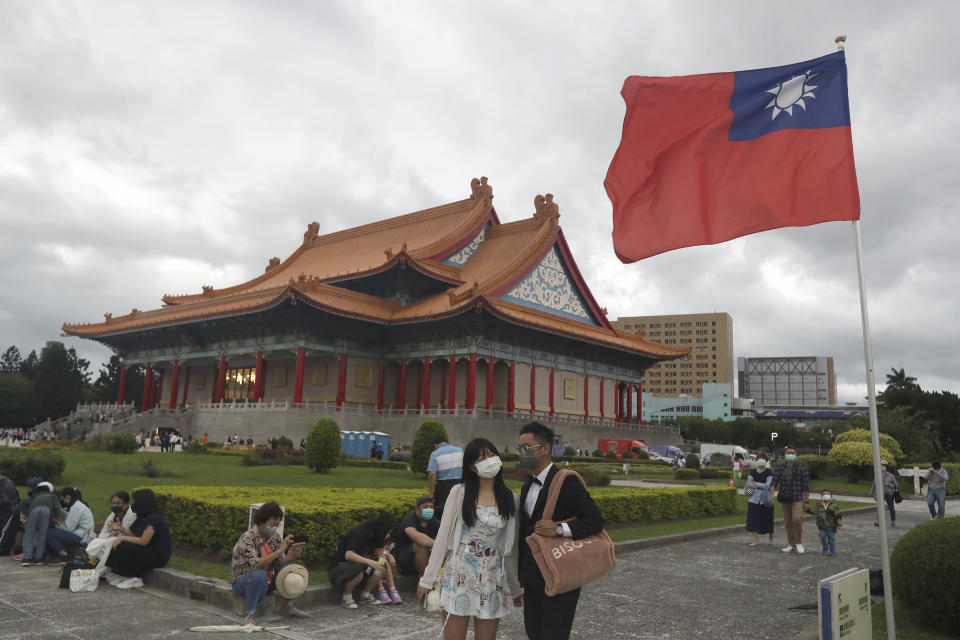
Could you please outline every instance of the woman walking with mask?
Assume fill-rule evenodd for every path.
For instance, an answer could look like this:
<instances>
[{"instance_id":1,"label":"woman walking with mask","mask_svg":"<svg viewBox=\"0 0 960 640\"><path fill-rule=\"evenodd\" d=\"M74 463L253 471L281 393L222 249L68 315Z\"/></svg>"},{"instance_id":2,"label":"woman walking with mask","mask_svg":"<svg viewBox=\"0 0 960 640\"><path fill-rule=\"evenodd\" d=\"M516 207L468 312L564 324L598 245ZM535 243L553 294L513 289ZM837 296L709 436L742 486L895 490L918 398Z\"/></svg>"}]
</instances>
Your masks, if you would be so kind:
<instances>
[{"instance_id":1,"label":"woman walking with mask","mask_svg":"<svg viewBox=\"0 0 960 640\"><path fill-rule=\"evenodd\" d=\"M468 444L463 453L462 482L451 490L427 567L418 587L418 600L422 601L435 584L442 566L443 576L440 586L440 603L444 619L444 636L446 640L466 639L470 618L474 619L475 640L494 640L500 620L509 612L512 600L522 594L517 577L517 535L516 520L518 498L504 483L501 472L502 464L495 446L487 439L475 439Z\"/></svg>"},{"instance_id":2,"label":"woman walking with mask","mask_svg":"<svg viewBox=\"0 0 960 640\"><path fill-rule=\"evenodd\" d=\"M758 546L760 534L768 534L770 545L773 541L774 508L770 494L770 487L772 483L772 472L768 467L768 462L766 453L759 453L756 468L750 471L745 487L754 491L748 501L746 531L753 533L753 542L749 545L753 547Z\"/></svg>"}]
</instances>

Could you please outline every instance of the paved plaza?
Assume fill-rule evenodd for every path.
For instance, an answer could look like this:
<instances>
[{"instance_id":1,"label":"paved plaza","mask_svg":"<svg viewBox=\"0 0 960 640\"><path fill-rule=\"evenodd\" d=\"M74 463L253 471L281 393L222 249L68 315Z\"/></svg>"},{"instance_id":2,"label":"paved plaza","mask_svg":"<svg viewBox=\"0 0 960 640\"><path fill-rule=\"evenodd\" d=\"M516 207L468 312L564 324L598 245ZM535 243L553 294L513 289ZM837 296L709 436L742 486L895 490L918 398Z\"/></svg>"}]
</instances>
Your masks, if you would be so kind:
<instances>
[{"instance_id":1,"label":"paved plaza","mask_svg":"<svg viewBox=\"0 0 960 640\"><path fill-rule=\"evenodd\" d=\"M848 515L838 539L839 556L831 558L820 556L813 522L803 524L807 554L781 553L785 534L779 528L775 544L748 548L749 535L742 532L728 533L701 540L684 541L621 555L616 571L583 590L572 637L587 640L713 637L735 637L746 633L755 638L816 638L815 584L820 579L851 567L880 567L878 533L872 513ZM211 607L150 589L119 591L102 582L97 592L76 594L56 587L60 569L51 567L22 567L5 557L0 560L0 638L11 640L84 640L176 638L249 638L247 633L199 633L186 630L193 626L237 623L239 618ZM302 639L341 638L429 640L440 636L439 617L415 608L411 592L403 606L362 607L350 612L332 603L311 611L311 619L291 621L271 615L258 621L265 626L289 624L289 629L259 633L253 637ZM898 506L898 526L890 530L892 543L909 528L930 518L924 502L906 501ZM502 621L498 638L525 639L519 611Z\"/></svg>"}]
</instances>

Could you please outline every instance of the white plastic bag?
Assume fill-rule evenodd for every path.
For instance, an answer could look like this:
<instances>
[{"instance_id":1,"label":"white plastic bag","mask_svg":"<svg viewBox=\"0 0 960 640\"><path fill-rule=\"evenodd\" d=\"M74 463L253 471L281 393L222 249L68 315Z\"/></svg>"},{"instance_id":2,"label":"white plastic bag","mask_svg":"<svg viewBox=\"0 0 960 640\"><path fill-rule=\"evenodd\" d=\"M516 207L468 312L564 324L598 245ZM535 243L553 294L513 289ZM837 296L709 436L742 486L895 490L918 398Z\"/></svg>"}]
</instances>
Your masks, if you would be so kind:
<instances>
[{"instance_id":1,"label":"white plastic bag","mask_svg":"<svg viewBox=\"0 0 960 640\"><path fill-rule=\"evenodd\" d=\"M70 575L70 592L92 592L97 589L99 582L99 576L94 569L74 569Z\"/></svg>"}]
</instances>

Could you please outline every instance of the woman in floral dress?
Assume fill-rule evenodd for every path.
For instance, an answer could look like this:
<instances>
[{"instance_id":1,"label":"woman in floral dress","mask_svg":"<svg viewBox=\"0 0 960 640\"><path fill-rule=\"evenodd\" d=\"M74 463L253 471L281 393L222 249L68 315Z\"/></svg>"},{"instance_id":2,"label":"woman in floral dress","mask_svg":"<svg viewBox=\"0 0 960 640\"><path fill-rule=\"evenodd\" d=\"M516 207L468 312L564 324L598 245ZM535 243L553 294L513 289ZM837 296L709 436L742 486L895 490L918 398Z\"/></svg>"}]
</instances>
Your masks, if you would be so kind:
<instances>
[{"instance_id":1,"label":"woman in floral dress","mask_svg":"<svg viewBox=\"0 0 960 640\"><path fill-rule=\"evenodd\" d=\"M517 576L517 528L518 498L504 483L501 472L502 466L496 447L486 439L475 439L468 444L463 453L463 483L456 486L450 492L430 559L418 588L418 599L422 601L431 588L439 588L445 640L464 640L472 617L476 640L491 640L495 638L499 622L512 608L512 599L523 594Z\"/></svg>"}]
</instances>

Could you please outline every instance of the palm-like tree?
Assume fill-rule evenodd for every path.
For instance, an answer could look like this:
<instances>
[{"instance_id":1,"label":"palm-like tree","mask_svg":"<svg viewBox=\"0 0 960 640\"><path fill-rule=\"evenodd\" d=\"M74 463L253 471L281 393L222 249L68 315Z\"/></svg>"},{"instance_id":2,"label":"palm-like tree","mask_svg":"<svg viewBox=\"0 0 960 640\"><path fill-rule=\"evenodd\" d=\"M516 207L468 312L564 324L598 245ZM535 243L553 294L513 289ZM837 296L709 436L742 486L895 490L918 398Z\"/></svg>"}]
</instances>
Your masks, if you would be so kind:
<instances>
[{"instance_id":1,"label":"palm-like tree","mask_svg":"<svg viewBox=\"0 0 960 640\"><path fill-rule=\"evenodd\" d=\"M906 375L904 368L897 369L895 368L891 368L892 373L886 375L887 389L911 389L917 387L916 378Z\"/></svg>"}]
</instances>

